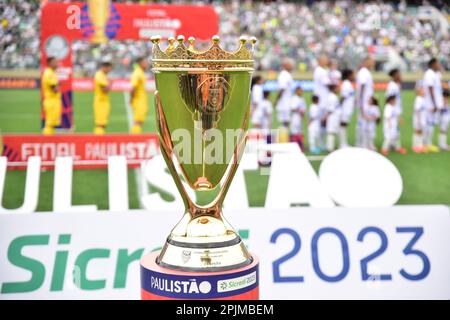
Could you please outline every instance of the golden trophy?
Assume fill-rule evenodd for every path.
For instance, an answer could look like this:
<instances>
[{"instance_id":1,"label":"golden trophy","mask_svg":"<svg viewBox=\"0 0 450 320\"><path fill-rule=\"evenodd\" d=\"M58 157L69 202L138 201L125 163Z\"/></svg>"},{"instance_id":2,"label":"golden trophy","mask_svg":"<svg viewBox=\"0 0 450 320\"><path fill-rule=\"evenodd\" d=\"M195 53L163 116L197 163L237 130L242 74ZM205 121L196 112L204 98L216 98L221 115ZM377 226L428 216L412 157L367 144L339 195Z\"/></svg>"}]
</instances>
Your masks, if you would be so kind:
<instances>
[{"instance_id":1,"label":"golden trophy","mask_svg":"<svg viewBox=\"0 0 450 320\"><path fill-rule=\"evenodd\" d=\"M179 276L177 270L191 279L199 279L197 275L208 273L212 276L222 276L236 271L248 270L248 289L257 288L257 261L248 251L238 234L225 219L222 213L222 205L245 148L250 112L250 87L254 61L252 55L256 39L251 37L249 45L245 37L240 37L238 50L229 53L220 47L220 40L218 36L213 36L211 46L205 51L199 51L194 48L195 39L190 37L186 46L184 37L169 38L167 48L163 51L160 47L160 36L150 39L153 43L152 66L156 84L155 100L156 116L161 152L185 204L185 212L178 224L173 229L155 262L160 269L158 275L170 273ZM147 291L166 296L167 292L160 290L162 286L168 286L166 279L160 283L154 280L156 275L147 276L141 268L141 280L143 288L147 287ZM210 297L222 297L227 284L204 279L204 290ZM194 190L197 196L194 200L188 195L187 188ZM186 299L192 296L181 296ZM153 280L146 281L146 277ZM169 297L181 297L177 295Z\"/></svg>"},{"instance_id":2,"label":"golden trophy","mask_svg":"<svg viewBox=\"0 0 450 320\"><path fill-rule=\"evenodd\" d=\"M99 44L100 43L106 43L108 40L105 33L105 29L107 24L110 13L110 0L88 0L88 7L89 17L93 25L94 33L91 39L91 42Z\"/></svg>"},{"instance_id":3,"label":"golden trophy","mask_svg":"<svg viewBox=\"0 0 450 320\"><path fill-rule=\"evenodd\" d=\"M190 37L188 48L182 35L176 40L170 37L168 48L163 52L159 46L160 37L153 37L153 68L156 84L155 103L161 151L184 202L186 211L182 219L172 231L158 259L158 263L169 268L198 271L226 270L249 264L252 259L240 238L223 217L221 207L244 150L249 117L251 72L253 72L253 61L251 51L247 49L245 37L240 39L240 46L236 52L229 53L219 47L219 37L215 36L211 47L202 53L194 50L194 39ZM182 182L182 178L193 189L199 194L217 191L215 196L209 204L200 205L189 197ZM190 147L179 148L173 138L179 129L186 130L191 138ZM222 156L208 152L208 147L213 148ZM222 135L222 140L210 138Z\"/></svg>"}]
</instances>

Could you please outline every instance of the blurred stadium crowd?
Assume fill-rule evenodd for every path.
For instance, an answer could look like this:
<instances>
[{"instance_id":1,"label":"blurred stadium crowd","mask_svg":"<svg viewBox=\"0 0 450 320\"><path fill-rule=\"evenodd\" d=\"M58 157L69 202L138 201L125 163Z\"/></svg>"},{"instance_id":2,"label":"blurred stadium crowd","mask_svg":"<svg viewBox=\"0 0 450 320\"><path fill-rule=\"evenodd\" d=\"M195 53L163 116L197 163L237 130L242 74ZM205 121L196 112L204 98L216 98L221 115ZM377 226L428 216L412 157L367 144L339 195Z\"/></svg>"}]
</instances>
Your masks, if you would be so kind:
<instances>
[{"instance_id":1,"label":"blurred stadium crowd","mask_svg":"<svg viewBox=\"0 0 450 320\"><path fill-rule=\"evenodd\" d=\"M326 53L344 67L358 63L369 51L377 61L376 70L386 71L394 67L409 71L422 71L431 57L436 57L445 70L450 70L450 43L449 18L450 6L444 1L439 8L430 6L424 7L408 6L402 1L394 3L374 2L359 2L342 0L333 2L323 1L294 2L272 1L210 1L220 16L220 34L225 47L231 50L235 45L235 38L241 34L254 35L259 38L258 56L259 68L263 70L280 70L282 57L289 57L297 61L296 71L311 71L317 64L316 57L321 53ZM0 68L39 68L39 9L41 0L17 1L1 1L0 6ZM106 45L92 45L86 42L79 41L74 43L75 59L75 71L85 76L93 76L100 57L110 54L114 58L115 74L119 76L129 71L134 57L149 54L151 43L142 41L111 41ZM191 3L200 4L204 1L171 1L171 3Z\"/></svg>"}]
</instances>

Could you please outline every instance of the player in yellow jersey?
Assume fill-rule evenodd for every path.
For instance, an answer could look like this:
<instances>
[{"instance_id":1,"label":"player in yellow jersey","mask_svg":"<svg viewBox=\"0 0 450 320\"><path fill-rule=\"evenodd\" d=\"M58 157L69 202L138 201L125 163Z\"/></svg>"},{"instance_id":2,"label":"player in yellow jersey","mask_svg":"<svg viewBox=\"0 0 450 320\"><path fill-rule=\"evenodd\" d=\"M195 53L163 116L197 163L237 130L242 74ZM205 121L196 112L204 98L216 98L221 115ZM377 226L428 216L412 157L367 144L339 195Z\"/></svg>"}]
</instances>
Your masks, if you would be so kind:
<instances>
[{"instance_id":1,"label":"player in yellow jersey","mask_svg":"<svg viewBox=\"0 0 450 320\"><path fill-rule=\"evenodd\" d=\"M41 84L43 96L43 104L45 116L45 122L43 132L43 134L48 135L54 134L55 131L55 127L59 126L61 121L62 106L61 95L59 85L59 81L55 71L56 71L58 63L55 57L47 57L47 67L44 71L42 75Z\"/></svg>"},{"instance_id":2,"label":"player in yellow jersey","mask_svg":"<svg viewBox=\"0 0 450 320\"><path fill-rule=\"evenodd\" d=\"M94 130L94 134L104 134L109 118L111 108L109 95L110 87L110 82L108 78L108 74L112 69L112 62L104 60L101 64L100 69L96 73L94 79L94 119L95 125Z\"/></svg>"},{"instance_id":3,"label":"player in yellow jersey","mask_svg":"<svg viewBox=\"0 0 450 320\"><path fill-rule=\"evenodd\" d=\"M142 133L142 126L145 120L148 110L148 106L147 93L145 89L146 82L145 71L148 67L148 60L144 57L139 57L136 61L136 65L131 78L131 104L134 116L134 123L130 133L135 134Z\"/></svg>"}]
</instances>

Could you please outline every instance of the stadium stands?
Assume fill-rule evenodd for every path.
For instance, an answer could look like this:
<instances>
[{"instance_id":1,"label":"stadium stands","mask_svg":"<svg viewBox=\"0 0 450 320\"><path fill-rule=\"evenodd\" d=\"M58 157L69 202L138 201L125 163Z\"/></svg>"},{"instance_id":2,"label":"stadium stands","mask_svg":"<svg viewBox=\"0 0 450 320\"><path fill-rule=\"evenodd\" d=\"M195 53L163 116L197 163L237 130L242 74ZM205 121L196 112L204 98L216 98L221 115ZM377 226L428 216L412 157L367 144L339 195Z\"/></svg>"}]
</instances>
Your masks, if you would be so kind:
<instances>
[{"instance_id":1,"label":"stadium stands","mask_svg":"<svg viewBox=\"0 0 450 320\"><path fill-rule=\"evenodd\" d=\"M297 61L296 69L300 71L312 70L316 63L316 57L319 52L327 52L343 66L356 64L368 51L376 57L378 70L385 71L395 66L410 71L423 70L427 61L433 56L438 57L444 69L450 70L450 34L448 26L449 5L444 5L439 10L434 7L411 7L402 2L398 5L374 2L369 4L361 2L345 1L328 2L324 1L310 1L306 3L289 3L281 1L268 2L256 1L239 2L235 1L212 2L220 16L220 31L224 45L228 50L235 45L234 40L240 34L256 35L260 40L258 50L259 68L265 70L279 70L281 57L290 56ZM39 1L18 1L0 3L0 68L39 68ZM75 71L82 76L93 76L99 57L109 54L114 57L115 67L113 75L120 76L129 71L132 59L138 55L148 54L151 47L150 42L123 42L111 41L108 45L92 46L85 42L74 43L75 59ZM181 3L193 1L172 1L172 3Z\"/></svg>"}]
</instances>

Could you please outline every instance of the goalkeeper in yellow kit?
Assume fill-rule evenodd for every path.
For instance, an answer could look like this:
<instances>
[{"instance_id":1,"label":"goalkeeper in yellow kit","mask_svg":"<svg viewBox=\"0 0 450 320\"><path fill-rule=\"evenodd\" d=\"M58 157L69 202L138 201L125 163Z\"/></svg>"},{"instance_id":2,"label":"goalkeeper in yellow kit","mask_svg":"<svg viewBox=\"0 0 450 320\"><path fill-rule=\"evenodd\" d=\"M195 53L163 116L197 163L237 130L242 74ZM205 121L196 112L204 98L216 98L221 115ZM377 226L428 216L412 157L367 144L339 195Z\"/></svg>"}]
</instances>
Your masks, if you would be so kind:
<instances>
[{"instance_id":1,"label":"goalkeeper in yellow kit","mask_svg":"<svg viewBox=\"0 0 450 320\"><path fill-rule=\"evenodd\" d=\"M111 108L109 95L110 87L110 82L108 78L108 74L112 69L112 63L106 60L101 63L101 67L96 73L94 79L94 119L95 125L94 130L94 134L104 134L108 123Z\"/></svg>"},{"instance_id":2,"label":"goalkeeper in yellow kit","mask_svg":"<svg viewBox=\"0 0 450 320\"><path fill-rule=\"evenodd\" d=\"M147 93L145 89L146 79L144 71L148 68L148 62L145 57L141 57L136 60L136 65L131 78L131 104L133 112L134 118L134 123L130 133L137 134L142 133L142 126L145 120L148 110L148 106Z\"/></svg>"},{"instance_id":3,"label":"goalkeeper in yellow kit","mask_svg":"<svg viewBox=\"0 0 450 320\"><path fill-rule=\"evenodd\" d=\"M47 63L48 67L44 71L42 77L41 84L43 95L43 103L45 118L45 122L43 132L43 134L48 135L54 134L55 130L55 127L59 126L61 122L62 104L58 78L55 71L56 71L58 63L55 57L47 57Z\"/></svg>"}]
</instances>

